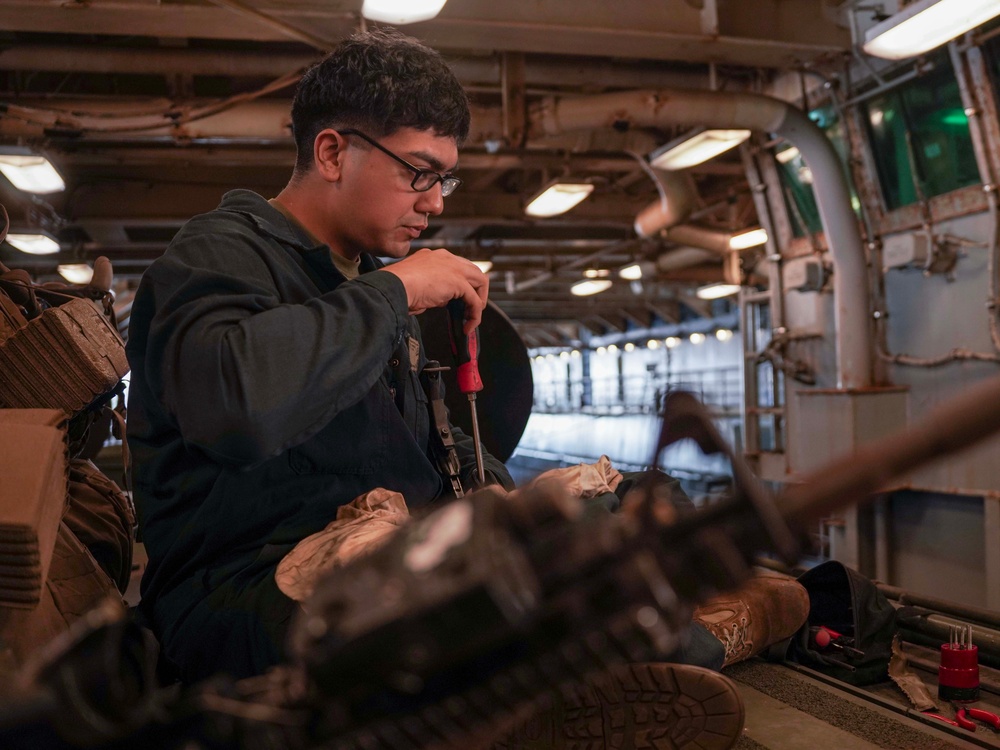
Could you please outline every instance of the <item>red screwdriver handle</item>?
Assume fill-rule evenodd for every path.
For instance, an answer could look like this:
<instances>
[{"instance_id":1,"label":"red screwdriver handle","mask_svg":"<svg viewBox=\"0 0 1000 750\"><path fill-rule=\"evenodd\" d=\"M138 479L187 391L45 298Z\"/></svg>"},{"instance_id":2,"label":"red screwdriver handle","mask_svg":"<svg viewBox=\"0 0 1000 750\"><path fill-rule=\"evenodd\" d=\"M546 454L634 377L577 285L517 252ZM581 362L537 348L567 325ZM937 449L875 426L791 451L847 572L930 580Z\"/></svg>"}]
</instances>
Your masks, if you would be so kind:
<instances>
[{"instance_id":1,"label":"red screwdriver handle","mask_svg":"<svg viewBox=\"0 0 1000 750\"><path fill-rule=\"evenodd\" d=\"M465 322L465 303L459 298L448 303L447 307L449 315L449 336L452 352L455 358L457 377L459 388L463 394L476 393L484 389L478 366L478 357L480 345L478 328L474 329L470 334L466 335L463 330Z\"/></svg>"}]
</instances>

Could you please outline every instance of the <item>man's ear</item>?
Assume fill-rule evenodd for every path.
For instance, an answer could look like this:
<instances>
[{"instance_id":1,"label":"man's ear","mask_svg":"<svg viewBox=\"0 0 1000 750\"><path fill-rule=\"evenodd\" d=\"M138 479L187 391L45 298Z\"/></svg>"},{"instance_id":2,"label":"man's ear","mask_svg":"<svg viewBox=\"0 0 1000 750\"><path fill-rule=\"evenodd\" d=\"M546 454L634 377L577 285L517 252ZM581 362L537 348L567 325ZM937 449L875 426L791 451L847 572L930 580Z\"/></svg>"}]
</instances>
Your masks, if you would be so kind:
<instances>
[{"instance_id":1,"label":"man's ear","mask_svg":"<svg viewBox=\"0 0 1000 750\"><path fill-rule=\"evenodd\" d=\"M313 144L315 169L319 175L329 182L335 182L339 180L342 172L342 163L347 143L346 139L335 130L329 128L320 132L316 137Z\"/></svg>"}]
</instances>

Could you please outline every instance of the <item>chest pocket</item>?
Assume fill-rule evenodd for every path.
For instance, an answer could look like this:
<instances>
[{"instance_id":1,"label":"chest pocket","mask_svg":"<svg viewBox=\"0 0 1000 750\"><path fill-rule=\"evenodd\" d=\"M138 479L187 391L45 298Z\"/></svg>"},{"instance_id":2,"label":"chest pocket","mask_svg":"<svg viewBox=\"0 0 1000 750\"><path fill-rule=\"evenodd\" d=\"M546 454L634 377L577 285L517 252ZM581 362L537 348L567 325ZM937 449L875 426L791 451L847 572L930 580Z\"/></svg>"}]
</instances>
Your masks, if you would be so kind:
<instances>
[{"instance_id":1,"label":"chest pocket","mask_svg":"<svg viewBox=\"0 0 1000 750\"><path fill-rule=\"evenodd\" d=\"M370 475L382 469L388 461L388 433L391 416L390 409L395 409L391 396L384 382L380 381L363 400L343 411L310 440L290 450L288 454L290 467L296 474Z\"/></svg>"}]
</instances>

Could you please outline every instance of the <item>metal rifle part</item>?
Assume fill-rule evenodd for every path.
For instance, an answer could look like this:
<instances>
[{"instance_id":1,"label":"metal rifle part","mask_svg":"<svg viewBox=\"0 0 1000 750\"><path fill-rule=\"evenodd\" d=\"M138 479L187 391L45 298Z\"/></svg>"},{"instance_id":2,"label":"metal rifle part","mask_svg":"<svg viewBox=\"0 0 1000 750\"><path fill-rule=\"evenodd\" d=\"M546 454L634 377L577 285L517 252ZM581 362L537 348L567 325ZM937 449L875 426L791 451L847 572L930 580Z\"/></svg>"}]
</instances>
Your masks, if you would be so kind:
<instances>
[{"instance_id":1,"label":"metal rifle part","mask_svg":"<svg viewBox=\"0 0 1000 750\"><path fill-rule=\"evenodd\" d=\"M284 732L280 746L294 750L321 746L327 750L419 750L487 744L514 714L538 708L540 699L616 663L661 659L678 645L695 604L720 591L734 588L750 575L758 555L766 550L794 558L806 530L832 511L863 499L928 461L938 460L1000 430L1000 378L948 402L912 428L875 443L806 477L775 502L735 457L733 495L670 520L654 511L660 500L656 486L639 489L639 513L599 516L583 512L578 502L555 488L534 487L505 496L488 489L444 505L398 529L385 545L324 576L291 628L287 672L302 686L298 699L252 697L251 681L236 682L235 691L202 685L215 704L193 716L170 706L167 729L215 738L212 747L238 748L242 734L267 729ZM705 451L730 454L714 428L710 414L689 394L671 394L666 400L663 429L656 456L676 438L693 438ZM149 723L147 735L158 742L125 746L164 747L164 725ZM0 745L27 750L39 745L9 744L0 727ZM66 723L68 736L79 737L79 721ZM89 695L76 690L74 701ZM131 727L121 722L122 737ZM184 725L196 718L202 726Z\"/></svg>"},{"instance_id":2,"label":"metal rifle part","mask_svg":"<svg viewBox=\"0 0 1000 750\"><path fill-rule=\"evenodd\" d=\"M461 484L460 475L461 467L444 400L444 390L440 375L441 372L451 368L443 367L435 360L428 360L420 375L421 382L427 396L432 424L431 447L439 472L450 479L453 492L456 498L462 498L465 494Z\"/></svg>"},{"instance_id":3,"label":"metal rifle part","mask_svg":"<svg viewBox=\"0 0 1000 750\"><path fill-rule=\"evenodd\" d=\"M459 388L468 398L470 406L475 454L477 465L479 487L486 486L485 473L476 402L476 393L483 389L483 384L478 367L478 359L480 344L478 327L467 335L463 331L465 320L465 303L459 298L448 303L450 344L456 365Z\"/></svg>"}]
</instances>

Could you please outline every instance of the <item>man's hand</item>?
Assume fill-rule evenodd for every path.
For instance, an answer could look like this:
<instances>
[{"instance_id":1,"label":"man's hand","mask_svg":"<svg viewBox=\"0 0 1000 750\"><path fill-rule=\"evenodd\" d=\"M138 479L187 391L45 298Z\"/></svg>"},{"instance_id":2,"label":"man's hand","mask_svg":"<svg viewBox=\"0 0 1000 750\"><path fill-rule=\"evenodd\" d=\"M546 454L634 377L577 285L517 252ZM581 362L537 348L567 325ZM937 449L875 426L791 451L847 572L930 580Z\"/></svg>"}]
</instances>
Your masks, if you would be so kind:
<instances>
[{"instance_id":1,"label":"man's hand","mask_svg":"<svg viewBox=\"0 0 1000 750\"><path fill-rule=\"evenodd\" d=\"M487 304L489 284L488 277L473 263L442 249L421 249L404 259L381 270L394 274L401 280L406 290L409 312L414 315L419 314L428 309L442 307L454 299L462 299L465 303L466 318L463 330L467 336L480 324L483 310Z\"/></svg>"}]
</instances>

